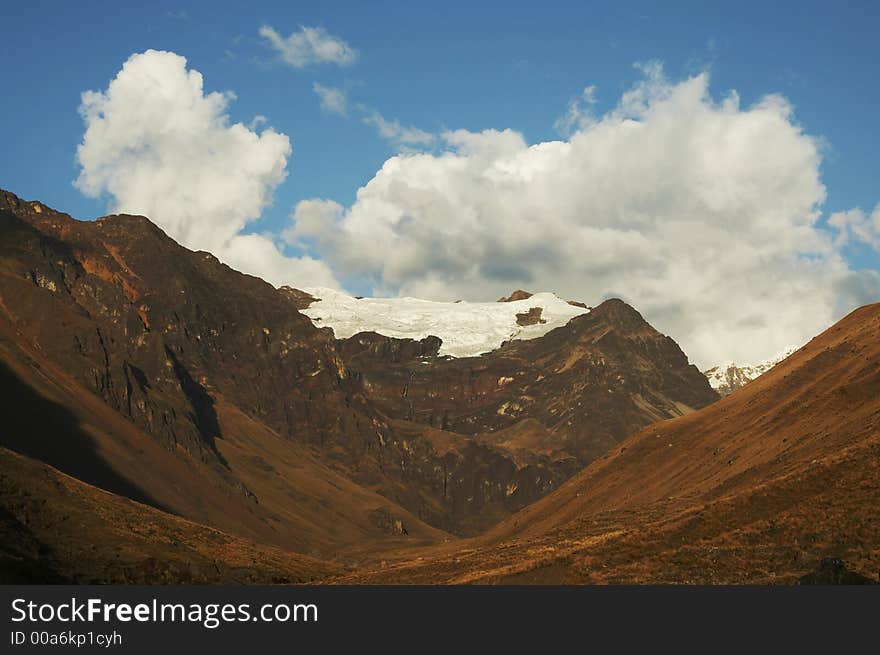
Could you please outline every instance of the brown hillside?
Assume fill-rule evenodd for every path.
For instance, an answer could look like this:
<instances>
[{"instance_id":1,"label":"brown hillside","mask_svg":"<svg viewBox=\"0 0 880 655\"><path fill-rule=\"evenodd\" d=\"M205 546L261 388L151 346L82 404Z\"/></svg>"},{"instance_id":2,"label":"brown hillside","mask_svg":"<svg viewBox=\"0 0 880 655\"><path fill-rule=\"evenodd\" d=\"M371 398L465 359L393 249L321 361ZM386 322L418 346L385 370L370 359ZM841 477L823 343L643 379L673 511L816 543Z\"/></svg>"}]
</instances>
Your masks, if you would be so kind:
<instances>
[{"instance_id":1,"label":"brown hillside","mask_svg":"<svg viewBox=\"0 0 880 655\"><path fill-rule=\"evenodd\" d=\"M514 515L478 540L422 553L423 561L401 560L392 568L357 577L357 581L438 582L640 583L649 582L744 583L793 582L816 567L822 557L842 557L851 567L876 579L880 566L880 370L880 303L858 309L751 384L703 410L640 430L550 495Z\"/></svg>"},{"instance_id":2,"label":"brown hillside","mask_svg":"<svg viewBox=\"0 0 880 655\"><path fill-rule=\"evenodd\" d=\"M316 581L339 568L332 565L276 548L258 545L217 530L185 520L83 483L49 466L0 447L0 583L112 583L121 584L290 583Z\"/></svg>"}]
</instances>

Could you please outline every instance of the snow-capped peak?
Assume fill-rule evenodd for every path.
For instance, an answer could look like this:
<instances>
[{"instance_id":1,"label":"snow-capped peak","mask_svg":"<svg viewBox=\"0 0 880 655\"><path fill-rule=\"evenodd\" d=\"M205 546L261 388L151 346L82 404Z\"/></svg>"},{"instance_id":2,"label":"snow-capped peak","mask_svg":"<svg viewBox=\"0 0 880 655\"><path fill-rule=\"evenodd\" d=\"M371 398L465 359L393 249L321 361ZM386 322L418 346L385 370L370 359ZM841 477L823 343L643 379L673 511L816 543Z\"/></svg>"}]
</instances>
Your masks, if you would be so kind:
<instances>
[{"instance_id":1,"label":"snow-capped peak","mask_svg":"<svg viewBox=\"0 0 880 655\"><path fill-rule=\"evenodd\" d=\"M704 371L704 375L708 378L710 385L723 396L733 392L766 372L797 350L798 346L789 346L772 357L758 363L738 365L733 361L728 361Z\"/></svg>"},{"instance_id":2,"label":"snow-capped peak","mask_svg":"<svg viewBox=\"0 0 880 655\"><path fill-rule=\"evenodd\" d=\"M347 338L360 332L372 331L386 336L419 340L431 335L438 337L443 341L439 354L460 357L476 356L497 349L505 341L513 339L532 339L543 335L555 328L567 324L572 318L587 313L589 309L571 304L552 293L537 293L525 299L506 302L437 302L408 297L398 298L356 298L345 293L325 288L303 288L307 293L319 299L303 311L318 326L332 327L336 338ZM516 315L527 315L532 324L523 326L524 318Z\"/></svg>"}]
</instances>

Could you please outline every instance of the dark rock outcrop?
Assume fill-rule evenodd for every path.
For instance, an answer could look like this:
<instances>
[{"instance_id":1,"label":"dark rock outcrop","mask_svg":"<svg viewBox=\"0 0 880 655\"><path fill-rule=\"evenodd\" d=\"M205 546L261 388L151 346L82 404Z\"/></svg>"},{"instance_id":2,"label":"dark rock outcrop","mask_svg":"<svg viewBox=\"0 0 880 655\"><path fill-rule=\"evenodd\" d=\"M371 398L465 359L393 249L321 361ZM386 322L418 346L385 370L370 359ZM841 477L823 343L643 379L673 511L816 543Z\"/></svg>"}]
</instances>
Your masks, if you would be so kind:
<instances>
[{"instance_id":1,"label":"dark rock outcrop","mask_svg":"<svg viewBox=\"0 0 880 655\"><path fill-rule=\"evenodd\" d=\"M278 292L282 294L289 299L298 310L303 310L308 308L313 303L321 299L314 297L310 294L301 290L290 287L285 285L278 288Z\"/></svg>"},{"instance_id":2,"label":"dark rock outcrop","mask_svg":"<svg viewBox=\"0 0 880 655\"><path fill-rule=\"evenodd\" d=\"M520 289L514 291L507 297L503 297L499 298L497 302L512 302L521 300L525 300L532 297L532 293Z\"/></svg>"},{"instance_id":3,"label":"dark rock outcrop","mask_svg":"<svg viewBox=\"0 0 880 655\"><path fill-rule=\"evenodd\" d=\"M532 307L526 312L518 313L516 314L517 324L522 327L546 323L546 320L541 317L543 311L543 307Z\"/></svg>"}]
</instances>

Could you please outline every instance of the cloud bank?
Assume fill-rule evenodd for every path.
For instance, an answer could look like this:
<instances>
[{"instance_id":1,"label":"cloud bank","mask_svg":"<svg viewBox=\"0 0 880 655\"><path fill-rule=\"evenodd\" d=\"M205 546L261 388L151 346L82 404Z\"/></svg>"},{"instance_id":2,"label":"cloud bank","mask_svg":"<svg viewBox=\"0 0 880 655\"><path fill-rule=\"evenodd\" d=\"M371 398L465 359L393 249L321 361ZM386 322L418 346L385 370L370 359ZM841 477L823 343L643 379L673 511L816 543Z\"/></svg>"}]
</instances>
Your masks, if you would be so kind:
<instances>
[{"instance_id":1,"label":"cloud bank","mask_svg":"<svg viewBox=\"0 0 880 655\"><path fill-rule=\"evenodd\" d=\"M352 64L357 59L357 52L350 45L340 38L329 34L323 27L312 27L302 26L285 38L269 25L263 25L258 31L269 47L276 51L281 60L293 68L301 69L313 64L329 63L344 66Z\"/></svg>"},{"instance_id":2,"label":"cloud bank","mask_svg":"<svg viewBox=\"0 0 880 655\"><path fill-rule=\"evenodd\" d=\"M104 92L85 91L80 108L86 130L76 158L82 170L74 185L88 196L111 195L111 211L147 215L180 243L190 248L209 250L227 264L275 283L338 285L326 265L311 258L291 258L283 255L269 236L241 232L270 203L274 189L284 180L291 147L288 137L269 128L256 132L256 126L265 121L255 120L250 128L230 121L226 107L234 97L232 93L204 92L202 74L187 68L186 59L174 53L151 50L130 57Z\"/></svg>"},{"instance_id":3,"label":"cloud bank","mask_svg":"<svg viewBox=\"0 0 880 655\"><path fill-rule=\"evenodd\" d=\"M451 131L442 135L442 152L406 152L388 159L347 208L327 198L299 202L284 237L330 262L337 272L372 282L377 293L440 299L486 300L522 286L533 291L550 290L594 304L609 296L621 296L640 310L655 326L674 337L700 366L729 359L757 361L791 343L803 342L838 318L844 311L880 292L880 275L850 270L829 232L816 226L826 194L819 172L821 158L817 140L802 132L786 99L772 94L745 108L734 91L717 101L709 93L707 73L672 84L656 63L642 67L643 77L605 116L590 116L595 90L589 88L571 106L557 127L573 133L568 140L531 144L513 130ZM863 214L844 221L853 235L872 234Z\"/></svg>"}]
</instances>

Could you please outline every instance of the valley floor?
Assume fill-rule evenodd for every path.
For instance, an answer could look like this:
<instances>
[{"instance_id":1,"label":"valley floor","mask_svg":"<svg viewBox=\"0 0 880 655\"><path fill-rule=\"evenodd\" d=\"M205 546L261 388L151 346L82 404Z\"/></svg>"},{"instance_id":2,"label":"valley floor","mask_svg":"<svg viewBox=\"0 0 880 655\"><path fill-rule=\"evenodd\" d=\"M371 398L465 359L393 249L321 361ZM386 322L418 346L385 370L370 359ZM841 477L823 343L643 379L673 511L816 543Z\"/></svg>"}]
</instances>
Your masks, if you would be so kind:
<instances>
[{"instance_id":1,"label":"valley floor","mask_svg":"<svg viewBox=\"0 0 880 655\"><path fill-rule=\"evenodd\" d=\"M363 544L329 562L250 542L90 487L43 464L5 450L0 453L0 522L5 546L0 568L5 582L426 584L791 584L817 567L822 557L841 557L851 569L875 578L880 570L880 526L875 509L880 506L880 436L870 441L754 489L704 503L681 498L581 517L538 537L498 538L492 534L465 540L448 538L433 546Z\"/></svg>"}]
</instances>

